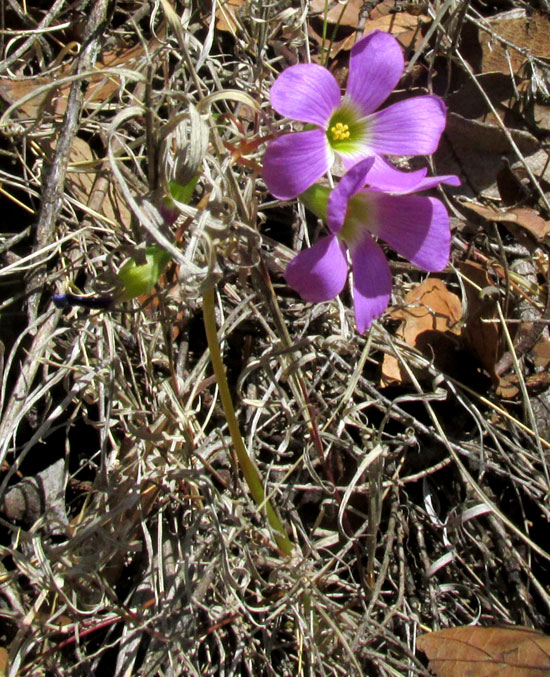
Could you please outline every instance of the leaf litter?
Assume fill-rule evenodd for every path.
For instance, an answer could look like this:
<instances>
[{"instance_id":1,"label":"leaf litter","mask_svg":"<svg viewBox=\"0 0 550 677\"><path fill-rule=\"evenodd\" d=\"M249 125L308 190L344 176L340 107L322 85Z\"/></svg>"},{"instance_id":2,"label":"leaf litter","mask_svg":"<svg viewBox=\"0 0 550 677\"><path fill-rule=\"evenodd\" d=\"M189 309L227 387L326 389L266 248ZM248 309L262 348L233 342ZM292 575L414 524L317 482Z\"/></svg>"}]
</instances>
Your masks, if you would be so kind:
<instances>
[{"instance_id":1,"label":"leaf litter","mask_svg":"<svg viewBox=\"0 0 550 677\"><path fill-rule=\"evenodd\" d=\"M548 6L530 12L522 3L498 3L515 14L497 14L482 2L329 3L330 16L323 26L325 3L256 2L180 3L164 0L153 13L147 3L118 4L111 16L99 0L90 15L62 2L22 12L11 2L2 19L17 41L2 35L1 99L3 235L0 427L2 538L2 670L6 674L430 674L415 637L431 659L425 636L438 643L438 661L458 660L440 630L461 636L463 662L488 648L486 631L506 642L504 624L544 643L550 630L547 541L550 437L548 298ZM283 67L311 59L344 76L350 49L358 38L376 28L391 32L402 44L408 66L396 98L433 92L446 99L449 123L431 173L460 175L462 187L439 189L453 215L453 263L438 275L426 275L388 251L394 278L392 307L365 336L357 335L348 297L312 307L289 290L282 275L288 261L318 235L321 225L296 203L280 203L267 193L259 172L265 145L279 126L269 107L269 87ZM243 439L292 542L292 558L283 555L241 477L210 361L203 326L201 295L205 284L215 284L218 328L227 378ZM176 249L152 292L106 313L82 308L54 310L50 295L71 290L88 295L108 292L124 264L164 241ZM197 182L166 205L169 184L184 176ZM400 169L415 169L425 160L401 160Z\"/></svg>"}]
</instances>

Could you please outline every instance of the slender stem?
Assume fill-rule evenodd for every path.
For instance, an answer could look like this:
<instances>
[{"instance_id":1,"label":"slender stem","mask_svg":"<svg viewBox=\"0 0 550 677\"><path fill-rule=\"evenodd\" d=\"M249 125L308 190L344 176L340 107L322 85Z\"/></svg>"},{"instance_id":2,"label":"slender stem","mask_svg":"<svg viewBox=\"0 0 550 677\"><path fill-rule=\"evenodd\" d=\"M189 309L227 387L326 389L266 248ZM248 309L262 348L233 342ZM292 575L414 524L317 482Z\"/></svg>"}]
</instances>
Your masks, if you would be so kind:
<instances>
[{"instance_id":1,"label":"slender stem","mask_svg":"<svg viewBox=\"0 0 550 677\"><path fill-rule=\"evenodd\" d=\"M218 340L215 313L215 290L212 286L203 293L203 318L211 360L219 391L222 404L238 462L253 498L257 505L265 512L269 524L274 532L277 545L285 555L291 556L293 551L292 544L278 515L265 493L259 472L246 450L242 438L232 402Z\"/></svg>"}]
</instances>

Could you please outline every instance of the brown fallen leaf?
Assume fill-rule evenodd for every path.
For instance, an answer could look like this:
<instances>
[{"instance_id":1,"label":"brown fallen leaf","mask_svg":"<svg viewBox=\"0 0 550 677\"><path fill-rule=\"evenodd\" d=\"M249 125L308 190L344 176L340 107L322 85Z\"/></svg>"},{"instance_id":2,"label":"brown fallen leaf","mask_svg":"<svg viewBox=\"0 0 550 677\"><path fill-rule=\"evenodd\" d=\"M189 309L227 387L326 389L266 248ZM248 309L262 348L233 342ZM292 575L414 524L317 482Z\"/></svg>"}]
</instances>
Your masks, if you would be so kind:
<instances>
[{"instance_id":1,"label":"brown fallen leaf","mask_svg":"<svg viewBox=\"0 0 550 677\"><path fill-rule=\"evenodd\" d=\"M36 77L24 79L16 79L5 77L0 77L0 97L10 105L15 103L24 97L34 92L38 93L18 107L19 117L33 119L38 117L45 112L49 112L55 117L61 117L66 110L68 96L72 83L57 84L57 81L72 74L74 64L70 63L60 68L56 77ZM104 102L119 90L121 86L120 79L112 74L106 75L101 72L102 68L113 68L120 66L130 69L134 69L139 60L145 58L146 52L143 44L139 43L131 47L125 47L103 52L98 58L96 66L98 74L90 77L88 86L84 99L86 104ZM157 40L151 40L147 46L147 53L151 54L162 44ZM44 91L40 91L40 87L48 87ZM163 28L158 34L162 36L164 32Z\"/></svg>"},{"instance_id":2,"label":"brown fallen leaf","mask_svg":"<svg viewBox=\"0 0 550 677\"><path fill-rule=\"evenodd\" d=\"M535 366L546 370L550 369L550 341L542 336L532 349L532 355Z\"/></svg>"},{"instance_id":3,"label":"brown fallen leaf","mask_svg":"<svg viewBox=\"0 0 550 677\"><path fill-rule=\"evenodd\" d=\"M421 10L427 10L427 5L408 3L405 11L395 12L395 0L382 0L370 13L364 28L364 35L376 29L389 33L395 37L405 49L414 49L423 36L421 28L433 20Z\"/></svg>"},{"instance_id":4,"label":"brown fallen leaf","mask_svg":"<svg viewBox=\"0 0 550 677\"><path fill-rule=\"evenodd\" d=\"M55 117L61 117L65 111L70 85L57 86L53 78L39 76L27 79L13 79L6 77L0 77L0 98L9 105L14 104L28 95L35 94L18 107L17 115L18 119L36 119L44 112L48 112ZM41 87L47 87L42 92Z\"/></svg>"},{"instance_id":5,"label":"brown fallen leaf","mask_svg":"<svg viewBox=\"0 0 550 677\"><path fill-rule=\"evenodd\" d=\"M0 649L0 676L2 677L8 673L9 663L9 652L3 645Z\"/></svg>"},{"instance_id":6,"label":"brown fallen leaf","mask_svg":"<svg viewBox=\"0 0 550 677\"><path fill-rule=\"evenodd\" d=\"M462 201L461 204L468 209L475 212L490 221L513 223L530 232L539 241L544 239L550 232L550 221L544 220L533 208L510 208L503 211L490 207L471 202Z\"/></svg>"},{"instance_id":7,"label":"brown fallen leaf","mask_svg":"<svg viewBox=\"0 0 550 677\"><path fill-rule=\"evenodd\" d=\"M513 113L519 91L529 85L529 80L518 76L512 77L508 74L504 74L500 72L487 72L476 77L475 81L469 79L455 92L445 100L449 111L468 119L486 123L496 124L496 120L486 99L488 99L508 128L520 128L524 125L524 121L520 116Z\"/></svg>"},{"instance_id":8,"label":"brown fallen leaf","mask_svg":"<svg viewBox=\"0 0 550 677\"><path fill-rule=\"evenodd\" d=\"M476 626L467 626L447 629L422 635L418 638L417 647L429 657L429 669L439 677L464 677L468 675L479 677L540 677L550 674L550 637L538 631L524 627L498 627L488 628Z\"/></svg>"},{"instance_id":9,"label":"brown fallen leaf","mask_svg":"<svg viewBox=\"0 0 550 677\"><path fill-rule=\"evenodd\" d=\"M495 370L497 364L505 349L500 326L496 321L498 317L495 299L489 294L482 295L477 286L481 291L495 286L495 281L490 276L486 268L480 264L467 260L459 263L459 269L464 279L467 305L467 313L462 335L471 352L475 355L490 377L494 384L498 395L505 398L513 398L520 391L508 375L498 376Z\"/></svg>"},{"instance_id":10,"label":"brown fallen leaf","mask_svg":"<svg viewBox=\"0 0 550 677\"><path fill-rule=\"evenodd\" d=\"M535 57L550 58L550 18L542 13L529 14L523 9L502 13L485 20L489 28L495 35L480 29L479 38L481 49L481 62L478 66L480 72L498 71L509 75L511 70L515 74L526 60L526 56L515 49L508 47L498 40L498 36Z\"/></svg>"},{"instance_id":11,"label":"brown fallen leaf","mask_svg":"<svg viewBox=\"0 0 550 677\"><path fill-rule=\"evenodd\" d=\"M111 227L120 226L129 226L132 217L116 181L107 181L109 174L104 165L97 157L87 142L79 137L74 137L69 156L69 163L66 182L67 188L71 195L84 205L94 209L98 213L104 216ZM45 153L52 154L55 148L55 141L47 137L41 140L41 146ZM99 194L100 201L95 204L91 204L91 198L95 197L94 192L98 188L100 179L103 180L104 191Z\"/></svg>"},{"instance_id":12,"label":"brown fallen leaf","mask_svg":"<svg viewBox=\"0 0 550 677\"><path fill-rule=\"evenodd\" d=\"M344 4L341 3L336 0L330 0L328 4L328 11L325 16L325 0L311 0L310 5L310 12L319 14L321 18L325 18L330 23L356 28L359 22L360 14L363 4L363 0L350 0Z\"/></svg>"},{"instance_id":13,"label":"brown fallen leaf","mask_svg":"<svg viewBox=\"0 0 550 677\"><path fill-rule=\"evenodd\" d=\"M501 340L498 324L491 322L485 322L482 320L493 320L497 318L494 300L488 296L482 298L478 289L482 290L495 286L495 280L491 279L486 268L480 264L467 260L459 263L459 269L464 278L468 314L463 334L471 349L488 372L492 373L501 351L500 344ZM474 283L469 285L468 281Z\"/></svg>"},{"instance_id":14,"label":"brown fallen leaf","mask_svg":"<svg viewBox=\"0 0 550 677\"><path fill-rule=\"evenodd\" d=\"M216 28L221 31L228 32L236 36L238 25L237 15L240 8L243 4L245 0L222 0L217 4L216 11Z\"/></svg>"},{"instance_id":15,"label":"brown fallen leaf","mask_svg":"<svg viewBox=\"0 0 550 677\"><path fill-rule=\"evenodd\" d=\"M461 330L458 324L462 316L462 305L459 297L448 289L440 279L429 278L412 290L406 295L403 307L390 312L391 318L404 321L395 334L409 345L417 348L428 358L437 362L439 368L446 370L445 361L454 359L453 341L450 334L459 335ZM393 355L385 354L382 366L382 382L385 386L390 382L403 382L405 378L398 361Z\"/></svg>"},{"instance_id":16,"label":"brown fallen leaf","mask_svg":"<svg viewBox=\"0 0 550 677\"><path fill-rule=\"evenodd\" d=\"M529 197L529 179L524 167L512 168L510 164L506 163L498 173L496 178L498 190L504 207L513 207Z\"/></svg>"},{"instance_id":17,"label":"brown fallen leaf","mask_svg":"<svg viewBox=\"0 0 550 677\"><path fill-rule=\"evenodd\" d=\"M440 173L461 174L465 179L462 184L466 190L470 185L470 195L477 195L489 191L497 197L496 178L503 165L503 154L511 163L516 160L509 141L503 129L497 125L469 119L450 111L447 116L447 126L439 148L433 158ZM508 132L523 156L534 156L540 149L540 142L530 133L520 129L508 128ZM534 172L530 157L528 163ZM542 151L546 159L546 153Z\"/></svg>"},{"instance_id":18,"label":"brown fallen leaf","mask_svg":"<svg viewBox=\"0 0 550 677\"><path fill-rule=\"evenodd\" d=\"M347 51L351 49L357 40L375 30L381 30L394 36L404 48L414 47L417 40L422 38L421 28L423 24L430 23L432 18L415 10L415 6L411 4L411 10L395 12L395 0L384 0L371 11L365 23L362 35L358 35L355 30L347 35L337 37L330 46L329 58L333 59L342 51ZM350 8L344 19L340 21L339 25L344 27L349 33L349 28L356 28L358 21L354 23L354 18L357 8L364 4L355 2ZM312 24L316 23L311 21L308 24L308 34L318 45L327 44L327 40L323 41L322 32ZM331 3L328 15L328 23L337 22L342 10L342 5L334 7ZM317 7L324 7L324 0L312 0Z\"/></svg>"},{"instance_id":19,"label":"brown fallen leaf","mask_svg":"<svg viewBox=\"0 0 550 677\"><path fill-rule=\"evenodd\" d=\"M495 154L510 153L512 149L504 131L501 127L495 124L491 124L465 118L455 113L449 113L447 119L446 133L450 136L455 147L474 148L479 151ZM538 140L531 133L518 129L508 129L509 133L520 151L527 155L535 153L540 147Z\"/></svg>"},{"instance_id":20,"label":"brown fallen leaf","mask_svg":"<svg viewBox=\"0 0 550 677\"><path fill-rule=\"evenodd\" d=\"M145 47L141 42L129 47L122 47L104 52L99 55L96 67L99 71L103 68L115 68L119 66L132 70L140 70L140 64L144 64L148 59L153 60L155 52L157 52L162 43L156 39L151 39ZM106 101L121 89L121 80L111 73L107 76L101 73L91 78L85 96L85 104ZM162 39L165 33L164 25L160 25L157 35ZM139 83L135 87L143 88L143 84Z\"/></svg>"}]
</instances>

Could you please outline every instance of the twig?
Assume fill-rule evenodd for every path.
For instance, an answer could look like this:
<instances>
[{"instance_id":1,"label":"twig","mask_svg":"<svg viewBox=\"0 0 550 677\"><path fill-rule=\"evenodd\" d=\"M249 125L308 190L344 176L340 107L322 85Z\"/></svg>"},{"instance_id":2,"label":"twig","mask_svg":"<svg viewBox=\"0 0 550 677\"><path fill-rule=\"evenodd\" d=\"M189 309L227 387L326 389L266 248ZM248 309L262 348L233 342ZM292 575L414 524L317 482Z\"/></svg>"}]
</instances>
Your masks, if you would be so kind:
<instances>
[{"instance_id":1,"label":"twig","mask_svg":"<svg viewBox=\"0 0 550 677\"><path fill-rule=\"evenodd\" d=\"M82 81L75 81L71 87L68 99L66 112L53 160L47 171L36 230L34 249L38 252L53 241L56 218L63 201L63 192L71 147L78 128L84 93ZM84 39L84 44L78 60L77 73L83 73L92 69L102 46L101 40L107 21L109 9L109 0L96 0L91 12ZM41 293L40 289L46 276L45 265L38 265L26 279L27 288L39 290L29 292L28 305L29 322L32 326L37 316Z\"/></svg>"}]
</instances>

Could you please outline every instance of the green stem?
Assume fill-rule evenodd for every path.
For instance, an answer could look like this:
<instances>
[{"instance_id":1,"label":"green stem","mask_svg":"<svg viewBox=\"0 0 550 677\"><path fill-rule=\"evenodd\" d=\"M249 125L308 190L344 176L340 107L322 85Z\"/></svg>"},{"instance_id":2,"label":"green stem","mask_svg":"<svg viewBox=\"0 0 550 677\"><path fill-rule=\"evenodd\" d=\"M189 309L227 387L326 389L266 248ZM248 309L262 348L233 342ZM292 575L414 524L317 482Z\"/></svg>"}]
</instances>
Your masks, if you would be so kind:
<instances>
[{"instance_id":1,"label":"green stem","mask_svg":"<svg viewBox=\"0 0 550 677\"><path fill-rule=\"evenodd\" d=\"M278 515L271 503L266 497L258 469L248 454L244 445L235 413L229 389L217 335L217 329L215 315L215 291L212 285L203 294L203 318L211 360L219 391L222 404L238 462L253 498L257 505L265 512L269 524L274 532L277 545L284 554L290 557L293 551L292 544Z\"/></svg>"}]
</instances>

